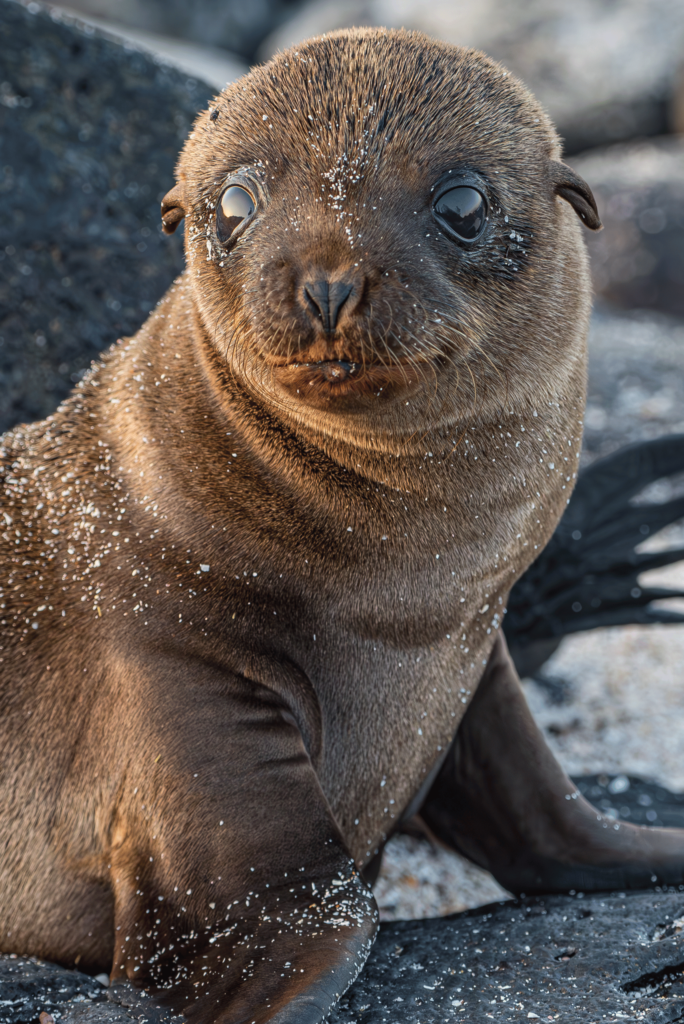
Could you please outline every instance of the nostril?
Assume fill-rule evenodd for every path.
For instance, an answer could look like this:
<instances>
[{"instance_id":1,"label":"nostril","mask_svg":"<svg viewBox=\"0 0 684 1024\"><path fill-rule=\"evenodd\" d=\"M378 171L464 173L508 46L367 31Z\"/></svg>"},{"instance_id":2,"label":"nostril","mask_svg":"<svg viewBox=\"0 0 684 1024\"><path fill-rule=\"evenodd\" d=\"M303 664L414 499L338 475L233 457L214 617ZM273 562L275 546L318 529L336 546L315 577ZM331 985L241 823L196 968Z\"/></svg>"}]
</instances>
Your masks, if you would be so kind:
<instances>
[{"instance_id":1,"label":"nostril","mask_svg":"<svg viewBox=\"0 0 684 1024\"><path fill-rule=\"evenodd\" d=\"M341 309L353 291L353 285L345 282L330 282L325 279L313 282L307 282L303 287L303 292L310 309L321 322L326 333L330 333L335 330Z\"/></svg>"},{"instance_id":2,"label":"nostril","mask_svg":"<svg viewBox=\"0 0 684 1024\"><path fill-rule=\"evenodd\" d=\"M328 286L327 282L315 282L304 285L303 291L306 300L312 313L319 319L325 323L328 316L329 304Z\"/></svg>"}]
</instances>

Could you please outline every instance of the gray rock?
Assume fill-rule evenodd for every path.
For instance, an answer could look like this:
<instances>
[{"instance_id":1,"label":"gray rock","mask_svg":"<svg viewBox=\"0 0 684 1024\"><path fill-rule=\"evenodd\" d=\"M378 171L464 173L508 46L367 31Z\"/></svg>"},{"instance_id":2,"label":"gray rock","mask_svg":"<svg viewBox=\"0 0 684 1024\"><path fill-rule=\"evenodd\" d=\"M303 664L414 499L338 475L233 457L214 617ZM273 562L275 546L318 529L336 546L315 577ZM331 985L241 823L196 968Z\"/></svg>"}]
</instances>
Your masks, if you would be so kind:
<instances>
[{"instance_id":1,"label":"gray rock","mask_svg":"<svg viewBox=\"0 0 684 1024\"><path fill-rule=\"evenodd\" d=\"M21 957L0 955L0 1024L30 1024L38 1019L39 1014L45 1010L59 1020L66 1006L76 1008L105 1000L107 990L92 978L75 970L65 970L54 965Z\"/></svg>"},{"instance_id":2,"label":"gray rock","mask_svg":"<svg viewBox=\"0 0 684 1024\"><path fill-rule=\"evenodd\" d=\"M182 238L161 235L158 202L174 181L174 163L197 111L208 104L212 89L142 54L43 11L38 4L0 0L0 431L19 421L42 418L54 409L99 352L120 337L134 333L183 267Z\"/></svg>"},{"instance_id":3,"label":"gray rock","mask_svg":"<svg viewBox=\"0 0 684 1024\"><path fill-rule=\"evenodd\" d=\"M679 0L623 0L619 3L607 0L528 0L524 3L512 3L508 0L434 0L429 4L416 0L349 0L343 5L334 0L309 0L295 16L264 41L259 54L264 58L281 48L313 35L352 25L381 25L419 30L449 42L481 49L504 64L530 87L552 116L566 142L567 153L641 135L655 135L667 131L678 90L679 70L684 52L684 7Z\"/></svg>"},{"instance_id":4,"label":"gray rock","mask_svg":"<svg viewBox=\"0 0 684 1024\"><path fill-rule=\"evenodd\" d=\"M589 340L589 383L584 436L585 461L607 454L628 443L684 431L684 320L646 312L617 313L606 306L597 306L592 319Z\"/></svg>"},{"instance_id":5,"label":"gray rock","mask_svg":"<svg viewBox=\"0 0 684 1024\"><path fill-rule=\"evenodd\" d=\"M615 775L600 774L572 778L582 794L607 817L629 821L634 824L655 827L681 827L684 823L684 793L673 793L656 783L625 774Z\"/></svg>"},{"instance_id":6,"label":"gray rock","mask_svg":"<svg viewBox=\"0 0 684 1024\"><path fill-rule=\"evenodd\" d=\"M133 1015L124 1007L110 1003L92 1003L85 1002L73 1005L68 1005L63 1009L57 1024L130 1024L134 1021L139 1021L143 1024L147 1024L148 1018Z\"/></svg>"},{"instance_id":7,"label":"gray rock","mask_svg":"<svg viewBox=\"0 0 684 1024\"><path fill-rule=\"evenodd\" d=\"M252 0L248 5L239 0L166 0L69 0L69 6L88 15L121 22L131 28L155 34L182 39L188 42L226 48L250 60L263 38L291 14L298 0Z\"/></svg>"},{"instance_id":8,"label":"gray rock","mask_svg":"<svg viewBox=\"0 0 684 1024\"><path fill-rule=\"evenodd\" d=\"M597 294L624 308L652 308L684 317L684 137L674 136L609 147L573 158L572 164L590 185L596 196L604 230L596 234L587 233L594 287Z\"/></svg>"},{"instance_id":9,"label":"gray rock","mask_svg":"<svg viewBox=\"0 0 684 1024\"><path fill-rule=\"evenodd\" d=\"M70 18L81 21L100 30L115 41L149 53L160 62L170 64L187 76L199 78L220 92L228 84L234 82L249 70L246 62L239 56L222 47L193 42L129 26L115 20L116 12L113 19L98 17L59 5L63 20Z\"/></svg>"},{"instance_id":10,"label":"gray rock","mask_svg":"<svg viewBox=\"0 0 684 1024\"><path fill-rule=\"evenodd\" d=\"M592 1023L601 1021L638 1020L655 1024L680 1019L684 1011L684 946L680 919L684 911L684 895L639 893L583 897L543 897L493 905L435 921L394 923L383 927L366 969L330 1020L336 1024L435 1024L461 1020L474 1024L551 1020Z\"/></svg>"},{"instance_id":11,"label":"gray rock","mask_svg":"<svg viewBox=\"0 0 684 1024\"><path fill-rule=\"evenodd\" d=\"M0 954L0 1024L37 1024L41 1012L48 1012L58 1024L127 1024L134 1021L140 1024L181 1024L182 1019L158 1007L150 997L126 983L118 983L109 988L103 986L96 980L76 970L69 970L50 963L29 958Z\"/></svg>"},{"instance_id":12,"label":"gray rock","mask_svg":"<svg viewBox=\"0 0 684 1024\"><path fill-rule=\"evenodd\" d=\"M331 1024L435 1024L462 1020L472 1024L558 1020L565 1022L641 1021L650 1024L680 1020L684 1014L684 892L643 893L558 896L510 901L435 920L397 922L383 925L367 966L330 1018ZM162 1019L127 986L119 986L76 1003L66 992L76 976L80 996L83 976L48 965L32 965L34 989L28 994L30 982L26 980L21 1010L15 1002L11 966L27 962L0 956L0 1024L33 1024L35 1010L48 1008L59 1024L126 1024L130 1021Z\"/></svg>"}]
</instances>

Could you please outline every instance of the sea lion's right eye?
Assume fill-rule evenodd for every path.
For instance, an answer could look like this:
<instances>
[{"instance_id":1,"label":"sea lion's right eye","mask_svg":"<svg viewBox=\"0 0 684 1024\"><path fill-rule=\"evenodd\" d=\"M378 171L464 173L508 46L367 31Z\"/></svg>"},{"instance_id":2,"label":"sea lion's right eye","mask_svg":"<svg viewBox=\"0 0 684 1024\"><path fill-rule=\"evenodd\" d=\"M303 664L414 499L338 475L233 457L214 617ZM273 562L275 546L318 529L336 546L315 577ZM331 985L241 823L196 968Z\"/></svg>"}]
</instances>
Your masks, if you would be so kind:
<instances>
[{"instance_id":1,"label":"sea lion's right eye","mask_svg":"<svg viewBox=\"0 0 684 1024\"><path fill-rule=\"evenodd\" d=\"M218 205L216 223L217 237L222 244L228 242L240 226L253 215L256 205L252 195L245 189L240 186L234 185L228 187L222 195Z\"/></svg>"},{"instance_id":2,"label":"sea lion's right eye","mask_svg":"<svg viewBox=\"0 0 684 1024\"><path fill-rule=\"evenodd\" d=\"M471 241L478 237L484 227L486 219L486 202L481 193L472 187L464 186L459 186L442 193L435 202L433 207L436 218L450 233L463 240Z\"/></svg>"}]
</instances>

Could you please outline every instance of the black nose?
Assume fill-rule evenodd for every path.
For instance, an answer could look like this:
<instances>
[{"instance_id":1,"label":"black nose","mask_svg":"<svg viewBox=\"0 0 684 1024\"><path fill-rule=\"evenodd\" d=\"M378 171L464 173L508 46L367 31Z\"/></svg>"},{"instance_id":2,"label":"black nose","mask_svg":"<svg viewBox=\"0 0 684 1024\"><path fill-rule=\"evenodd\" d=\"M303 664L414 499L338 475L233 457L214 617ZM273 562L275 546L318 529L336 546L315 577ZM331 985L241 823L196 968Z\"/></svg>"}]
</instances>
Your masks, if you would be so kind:
<instances>
[{"instance_id":1,"label":"black nose","mask_svg":"<svg viewBox=\"0 0 684 1024\"><path fill-rule=\"evenodd\" d=\"M325 333L331 333L335 330L341 309L353 290L353 285L345 282L320 280L313 282L308 282L303 287L304 295L311 311L322 323Z\"/></svg>"}]
</instances>

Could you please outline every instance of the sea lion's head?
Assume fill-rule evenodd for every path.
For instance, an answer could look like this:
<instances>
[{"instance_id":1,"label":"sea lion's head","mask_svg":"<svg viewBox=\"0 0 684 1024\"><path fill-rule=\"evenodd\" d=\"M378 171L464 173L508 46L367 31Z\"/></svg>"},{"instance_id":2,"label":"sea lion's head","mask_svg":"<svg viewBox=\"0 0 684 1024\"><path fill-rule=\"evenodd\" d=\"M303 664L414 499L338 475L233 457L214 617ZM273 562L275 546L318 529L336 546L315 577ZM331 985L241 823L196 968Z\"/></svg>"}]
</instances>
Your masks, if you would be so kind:
<instances>
[{"instance_id":1,"label":"sea lion's head","mask_svg":"<svg viewBox=\"0 0 684 1024\"><path fill-rule=\"evenodd\" d=\"M416 33L354 30L317 38L281 54L225 90L199 118L179 160L178 184L162 203L164 229L171 232L185 216L188 270L205 334L242 383L284 414L325 433L408 436L426 427L467 423L505 409L536 405L577 388L577 366L582 363L590 290L580 226L600 227L594 199L585 183L560 161L560 142L546 114L525 88L502 67L478 52L439 43Z\"/></svg>"}]
</instances>

